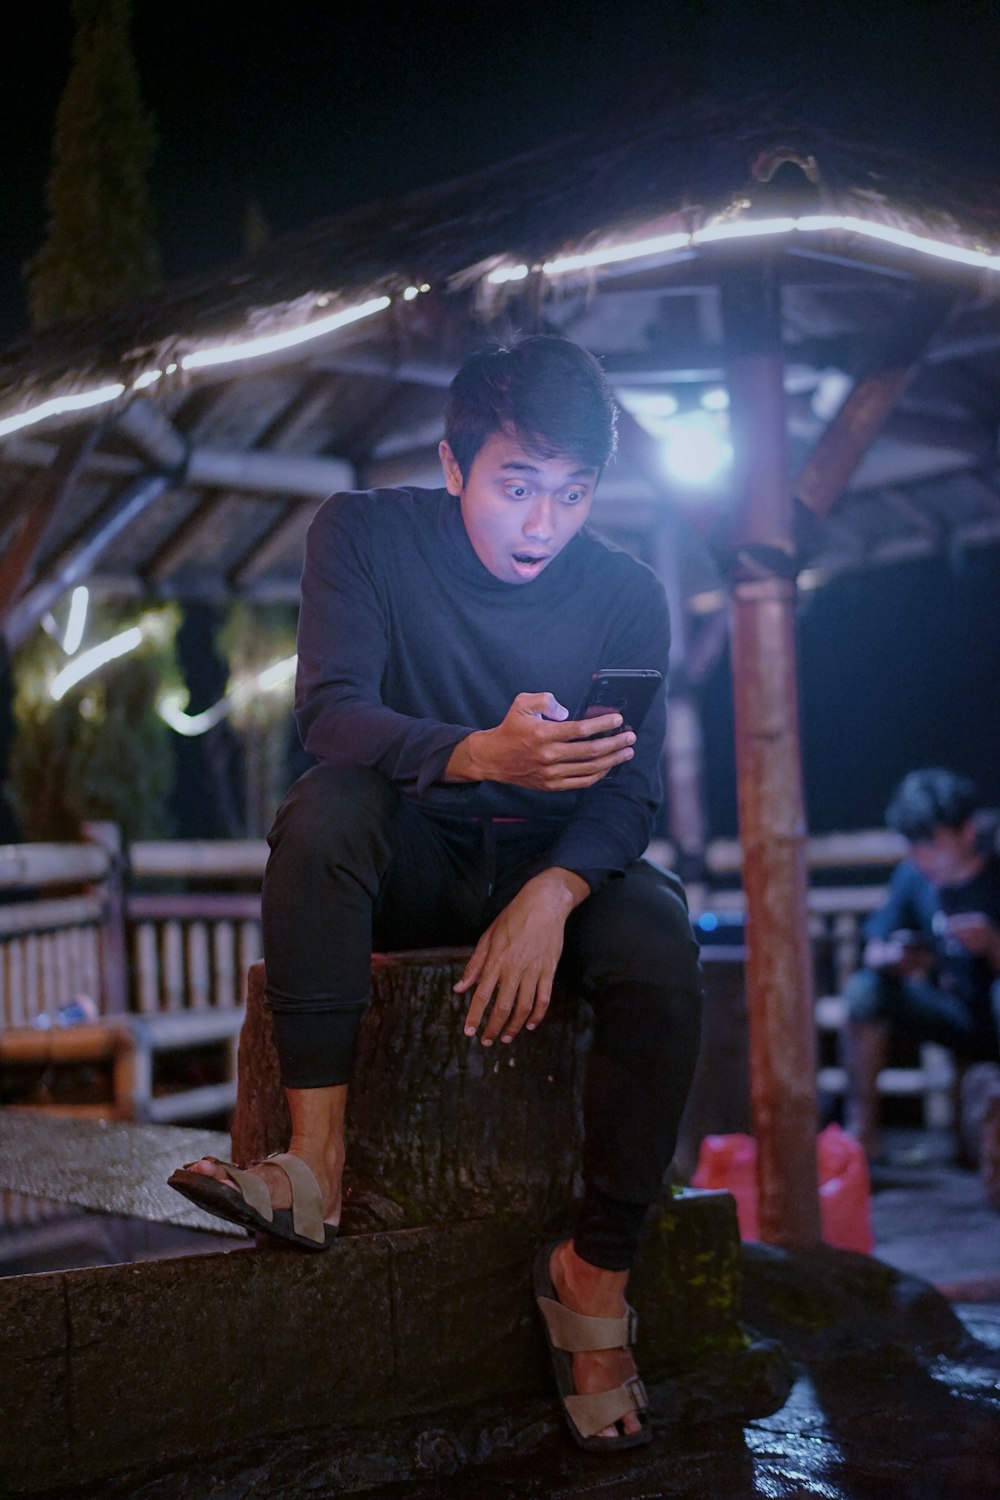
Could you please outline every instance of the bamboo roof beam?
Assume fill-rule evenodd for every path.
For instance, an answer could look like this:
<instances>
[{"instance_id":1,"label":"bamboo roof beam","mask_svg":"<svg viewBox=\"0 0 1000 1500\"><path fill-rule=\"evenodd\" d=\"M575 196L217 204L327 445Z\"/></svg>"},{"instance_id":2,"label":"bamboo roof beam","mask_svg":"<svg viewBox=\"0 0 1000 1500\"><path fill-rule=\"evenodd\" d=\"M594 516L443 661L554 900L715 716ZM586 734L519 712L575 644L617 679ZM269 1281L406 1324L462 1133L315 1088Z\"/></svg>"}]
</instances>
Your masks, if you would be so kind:
<instances>
[{"instance_id":1,"label":"bamboo roof beam","mask_svg":"<svg viewBox=\"0 0 1000 1500\"><path fill-rule=\"evenodd\" d=\"M227 575L227 583L233 590L242 591L255 575L263 572L284 554L290 541L294 540L314 513L315 507L308 503L299 502L289 506L273 520L262 536L256 540Z\"/></svg>"},{"instance_id":2,"label":"bamboo roof beam","mask_svg":"<svg viewBox=\"0 0 1000 1500\"><path fill-rule=\"evenodd\" d=\"M836 504L885 421L918 368L929 343L942 324L951 306L951 295L924 291L914 304L907 319L885 345L875 368L852 389L816 444L795 481L794 495L822 521Z\"/></svg>"},{"instance_id":3,"label":"bamboo roof beam","mask_svg":"<svg viewBox=\"0 0 1000 1500\"><path fill-rule=\"evenodd\" d=\"M17 600L29 583L46 533L65 506L97 440L100 428L93 427L76 433L56 451L51 468L31 476L16 503L22 517L20 525L0 561L0 623L10 645L16 644L9 633L11 617Z\"/></svg>"},{"instance_id":4,"label":"bamboo roof beam","mask_svg":"<svg viewBox=\"0 0 1000 1500\"><path fill-rule=\"evenodd\" d=\"M354 480L352 466L341 459L196 446L191 450L185 479L190 487L226 487L252 494L283 492L320 499L338 490L351 487ZM58 451L53 443L36 440L20 439L8 444L4 452L4 459L31 468L48 468ZM97 452L88 462L82 472L125 476L139 474L146 466L138 460Z\"/></svg>"},{"instance_id":5,"label":"bamboo roof beam","mask_svg":"<svg viewBox=\"0 0 1000 1500\"><path fill-rule=\"evenodd\" d=\"M131 481L104 505L76 543L64 549L47 567L44 579L17 601L9 613L5 634L10 647L17 647L65 591L87 578L106 549L146 509L172 485L170 475L160 472L148 472Z\"/></svg>"}]
</instances>

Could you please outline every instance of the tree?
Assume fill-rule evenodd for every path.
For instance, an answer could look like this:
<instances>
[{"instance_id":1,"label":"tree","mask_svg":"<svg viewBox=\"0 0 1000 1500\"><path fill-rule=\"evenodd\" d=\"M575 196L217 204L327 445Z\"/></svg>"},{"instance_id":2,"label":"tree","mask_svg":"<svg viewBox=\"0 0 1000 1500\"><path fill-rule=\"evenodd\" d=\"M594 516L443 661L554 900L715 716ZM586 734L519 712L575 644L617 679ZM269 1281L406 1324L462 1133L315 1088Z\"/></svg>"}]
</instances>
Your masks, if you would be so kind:
<instances>
[{"instance_id":1,"label":"tree","mask_svg":"<svg viewBox=\"0 0 1000 1500\"><path fill-rule=\"evenodd\" d=\"M40 327L62 318L86 315L150 287L159 277L159 258L153 233L153 218L145 177L156 144L152 115L144 108L129 38L131 0L74 0L75 33L71 71L56 114L52 168L47 187L49 219L47 240L25 268L33 326Z\"/></svg>"}]
</instances>

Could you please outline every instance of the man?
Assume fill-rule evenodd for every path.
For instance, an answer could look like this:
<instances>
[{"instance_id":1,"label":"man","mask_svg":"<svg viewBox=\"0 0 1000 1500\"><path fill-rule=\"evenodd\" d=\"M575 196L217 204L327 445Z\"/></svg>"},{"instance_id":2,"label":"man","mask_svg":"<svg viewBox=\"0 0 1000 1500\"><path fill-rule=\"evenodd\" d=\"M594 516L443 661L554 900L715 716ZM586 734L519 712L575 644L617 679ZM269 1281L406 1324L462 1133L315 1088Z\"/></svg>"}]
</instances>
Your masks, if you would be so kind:
<instances>
[{"instance_id":1,"label":"man","mask_svg":"<svg viewBox=\"0 0 1000 1500\"><path fill-rule=\"evenodd\" d=\"M850 1080L847 1124L871 1157L877 1154L877 1082L893 1029L947 1047L957 1054L960 1064L1000 1059L995 1003L1000 966L1000 871L995 820L984 812L978 792L970 781L939 768L912 771L897 788L886 814L887 823L908 841L909 853L892 874L887 903L869 919L863 967L851 978L846 991L849 1019L847 1060Z\"/></svg>"},{"instance_id":2,"label":"man","mask_svg":"<svg viewBox=\"0 0 1000 1500\"><path fill-rule=\"evenodd\" d=\"M213 1212L305 1242L287 1213L295 1193L319 1206L318 1248L333 1238L340 1211L344 1110L355 1040L369 989L371 950L472 942L476 947L456 990L470 999L464 1032L472 1044L509 1046L544 1022L557 967L593 1005L596 1029L585 1089L584 1195L573 1239L547 1250L536 1269L536 1285L574 1438L589 1449L634 1445L649 1438L644 1395L629 1351L625 1289L647 1207L659 1197L698 1050L700 995L697 953L679 883L641 860L661 793L664 687L634 733L617 712L579 722L570 717L598 668L654 668L666 676L669 630L664 591L651 571L585 528L595 489L614 447L616 406L596 360L566 340L541 336L469 358L450 387L440 452L446 487L336 495L321 508L310 530L302 588L296 718L305 745L321 762L294 785L276 818L262 899L267 995L294 1130L288 1154L242 1172L208 1158L171 1180ZM558 1346L575 1312L574 1357Z\"/></svg>"}]
</instances>

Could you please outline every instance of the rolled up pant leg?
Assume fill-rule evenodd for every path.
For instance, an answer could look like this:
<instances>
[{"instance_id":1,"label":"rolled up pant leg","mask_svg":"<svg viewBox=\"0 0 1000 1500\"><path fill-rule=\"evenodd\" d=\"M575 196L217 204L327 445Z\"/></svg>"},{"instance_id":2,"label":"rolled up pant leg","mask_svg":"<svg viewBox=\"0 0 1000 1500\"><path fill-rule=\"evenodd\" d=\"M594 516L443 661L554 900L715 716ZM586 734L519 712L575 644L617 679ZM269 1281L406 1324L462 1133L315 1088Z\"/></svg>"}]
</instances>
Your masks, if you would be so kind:
<instances>
[{"instance_id":1,"label":"rolled up pant leg","mask_svg":"<svg viewBox=\"0 0 1000 1500\"><path fill-rule=\"evenodd\" d=\"M642 860L594 894L573 913L567 926L563 970L594 1010L594 1038L587 1071L584 1096L584 1198L574 1238L576 1250L588 1262L614 1271L631 1268L647 1208L660 1197L665 1173L675 1149L679 1124L692 1080L699 1047L702 991L698 954L680 882Z\"/></svg>"}]
</instances>

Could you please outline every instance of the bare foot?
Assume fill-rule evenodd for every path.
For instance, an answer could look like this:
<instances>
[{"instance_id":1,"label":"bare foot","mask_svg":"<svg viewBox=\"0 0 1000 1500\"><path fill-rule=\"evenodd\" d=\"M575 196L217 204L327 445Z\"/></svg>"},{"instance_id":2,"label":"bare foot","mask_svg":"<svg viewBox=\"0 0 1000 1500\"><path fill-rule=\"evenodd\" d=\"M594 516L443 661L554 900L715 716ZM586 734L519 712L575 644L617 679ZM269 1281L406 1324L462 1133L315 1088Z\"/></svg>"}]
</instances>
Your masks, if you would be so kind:
<instances>
[{"instance_id":1,"label":"bare foot","mask_svg":"<svg viewBox=\"0 0 1000 1500\"><path fill-rule=\"evenodd\" d=\"M628 1273L607 1271L593 1266L576 1255L571 1242L565 1242L555 1247L550 1262L550 1275L559 1301L575 1312L594 1317L623 1317L626 1312L625 1289ZM577 1393L583 1395L596 1394L619 1386L638 1373L629 1348L576 1353L573 1357L573 1378ZM628 1435L640 1432L642 1425L636 1413L630 1412L619 1420ZM601 1430L597 1436L611 1438L619 1436L614 1425Z\"/></svg>"},{"instance_id":2,"label":"bare foot","mask_svg":"<svg viewBox=\"0 0 1000 1500\"><path fill-rule=\"evenodd\" d=\"M342 1203L341 1184L344 1161L343 1148L334 1145L321 1149L293 1140L288 1150L307 1164L315 1175L321 1191L324 1223L335 1226L339 1225ZM265 1160L254 1164L247 1169L253 1175L260 1178L268 1188L273 1208L278 1210L291 1208L291 1186L287 1176L280 1166ZM236 1193L237 1189L223 1166L207 1157L192 1163L190 1169L216 1179Z\"/></svg>"}]
</instances>

